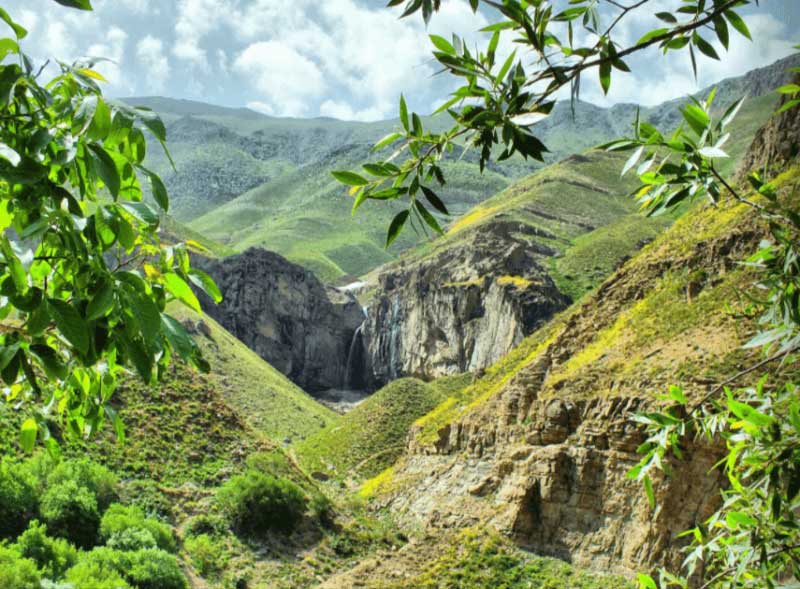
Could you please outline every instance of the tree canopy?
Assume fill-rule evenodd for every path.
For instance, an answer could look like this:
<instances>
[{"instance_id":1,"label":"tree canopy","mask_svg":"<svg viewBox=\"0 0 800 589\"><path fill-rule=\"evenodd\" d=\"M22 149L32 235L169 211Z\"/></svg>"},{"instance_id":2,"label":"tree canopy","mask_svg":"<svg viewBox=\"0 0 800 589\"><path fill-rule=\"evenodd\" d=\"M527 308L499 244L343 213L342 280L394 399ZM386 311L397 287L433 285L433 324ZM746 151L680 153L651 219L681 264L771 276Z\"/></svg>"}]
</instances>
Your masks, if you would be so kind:
<instances>
[{"instance_id":1,"label":"tree canopy","mask_svg":"<svg viewBox=\"0 0 800 589\"><path fill-rule=\"evenodd\" d=\"M36 64L21 50L27 31L0 7L0 16L10 35L0 39L0 153L0 319L0 375L4 383L4 400L27 414L20 432L21 447L30 451L39 438L56 452L55 434L85 436L96 432L106 420L113 423L120 438L125 431L110 402L121 372L129 367L147 382L155 381L175 355L203 369L206 365L198 349L181 324L166 312L166 305L174 299L199 311L199 303L189 284L195 284L216 299L221 297L211 278L190 266L187 244L163 244L158 233L161 214L168 212L169 198L160 177L143 165L149 136L166 149L166 127L154 112L102 97L103 76L94 69L94 62ZM54 0L67 9L91 10L90 0Z\"/></svg>"}]
</instances>

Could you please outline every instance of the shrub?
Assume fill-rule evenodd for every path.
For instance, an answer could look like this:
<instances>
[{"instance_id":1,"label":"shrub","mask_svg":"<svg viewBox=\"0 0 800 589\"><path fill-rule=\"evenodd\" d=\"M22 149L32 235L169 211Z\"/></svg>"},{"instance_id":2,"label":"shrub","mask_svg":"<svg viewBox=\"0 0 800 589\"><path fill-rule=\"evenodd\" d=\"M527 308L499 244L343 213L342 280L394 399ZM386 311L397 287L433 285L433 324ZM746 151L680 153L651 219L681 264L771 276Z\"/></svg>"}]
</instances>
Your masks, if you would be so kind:
<instances>
[{"instance_id":1,"label":"shrub","mask_svg":"<svg viewBox=\"0 0 800 589\"><path fill-rule=\"evenodd\" d=\"M310 505L311 510L314 515L324 527L332 527L335 522L335 514L332 502L322 492L314 492L312 495Z\"/></svg>"},{"instance_id":2,"label":"shrub","mask_svg":"<svg viewBox=\"0 0 800 589\"><path fill-rule=\"evenodd\" d=\"M187 535L194 536L204 534L212 536L221 535L227 531L228 525L224 518L215 514L201 514L190 519L186 525L185 530Z\"/></svg>"},{"instance_id":3,"label":"shrub","mask_svg":"<svg viewBox=\"0 0 800 589\"><path fill-rule=\"evenodd\" d=\"M246 474L233 477L218 490L217 497L219 504L234 528L241 533L251 535L262 535L271 530L288 532L299 522L306 508L307 501L302 489L288 480L272 477L250 469Z\"/></svg>"},{"instance_id":4,"label":"shrub","mask_svg":"<svg viewBox=\"0 0 800 589\"><path fill-rule=\"evenodd\" d=\"M24 557L16 550L0 545L0 586L4 589L39 589L41 581L40 575L37 570L36 563L32 560Z\"/></svg>"},{"instance_id":5,"label":"shrub","mask_svg":"<svg viewBox=\"0 0 800 589\"><path fill-rule=\"evenodd\" d=\"M66 581L72 584L75 589L130 589L130 585L126 582L117 570L115 569L90 560L85 560L80 562L68 571L65 577Z\"/></svg>"},{"instance_id":6,"label":"shrub","mask_svg":"<svg viewBox=\"0 0 800 589\"><path fill-rule=\"evenodd\" d=\"M74 459L61 462L47 475L47 483L48 487L60 485L68 481L73 481L77 484L87 488L95 497L99 512L105 511L114 501L118 500L118 479L110 470L103 466L86 459Z\"/></svg>"},{"instance_id":7,"label":"shrub","mask_svg":"<svg viewBox=\"0 0 800 589\"><path fill-rule=\"evenodd\" d=\"M197 536L192 536L187 539L185 543L185 547L197 571L204 577L219 573L225 568L229 557L226 548L221 541L206 534L201 534Z\"/></svg>"},{"instance_id":8,"label":"shrub","mask_svg":"<svg viewBox=\"0 0 800 589\"><path fill-rule=\"evenodd\" d=\"M188 584L175 556L162 550L154 549L148 549L130 553L130 569L124 574L130 583L139 589L185 589Z\"/></svg>"},{"instance_id":9,"label":"shrub","mask_svg":"<svg viewBox=\"0 0 800 589\"><path fill-rule=\"evenodd\" d=\"M93 546L96 540L100 518L96 496L84 486L80 486L73 480L66 481L49 487L41 498L40 512L49 529L55 535L69 539L79 547L86 548Z\"/></svg>"},{"instance_id":10,"label":"shrub","mask_svg":"<svg viewBox=\"0 0 800 589\"><path fill-rule=\"evenodd\" d=\"M157 543L151 532L145 529L136 527L138 528L130 528L115 532L111 536L106 539L106 545L110 548L117 550L128 551L133 551L143 549L158 548Z\"/></svg>"},{"instance_id":11,"label":"shrub","mask_svg":"<svg viewBox=\"0 0 800 589\"><path fill-rule=\"evenodd\" d=\"M75 565L78 557L77 549L63 538L53 538L48 536L46 526L35 520L30 523L27 530L18 538L15 546L21 555L34 561L44 577L51 579L60 579L68 569Z\"/></svg>"},{"instance_id":12,"label":"shrub","mask_svg":"<svg viewBox=\"0 0 800 589\"><path fill-rule=\"evenodd\" d=\"M19 464L8 459L3 459L0 465L0 538L11 538L15 537L24 530L28 522L36 512L36 500L35 481Z\"/></svg>"},{"instance_id":13,"label":"shrub","mask_svg":"<svg viewBox=\"0 0 800 589\"><path fill-rule=\"evenodd\" d=\"M113 546L122 549L133 549L149 547L157 547L173 553L178 549L170 526L151 518L146 518L142 510L135 506L125 506L118 504L112 504L103 516L100 525L100 535L109 545L114 537L116 543L132 541L137 537L145 542L147 541L142 534L136 534L134 530L143 531L150 535L155 542L155 546Z\"/></svg>"},{"instance_id":14,"label":"shrub","mask_svg":"<svg viewBox=\"0 0 800 589\"><path fill-rule=\"evenodd\" d=\"M132 551L124 551L116 550L106 547L99 547L86 554L81 564L86 567L93 567L92 570L101 571L116 571L132 587L136 589L185 589L188 585L175 556L159 549L148 549ZM84 586L75 585L81 589Z\"/></svg>"}]
</instances>

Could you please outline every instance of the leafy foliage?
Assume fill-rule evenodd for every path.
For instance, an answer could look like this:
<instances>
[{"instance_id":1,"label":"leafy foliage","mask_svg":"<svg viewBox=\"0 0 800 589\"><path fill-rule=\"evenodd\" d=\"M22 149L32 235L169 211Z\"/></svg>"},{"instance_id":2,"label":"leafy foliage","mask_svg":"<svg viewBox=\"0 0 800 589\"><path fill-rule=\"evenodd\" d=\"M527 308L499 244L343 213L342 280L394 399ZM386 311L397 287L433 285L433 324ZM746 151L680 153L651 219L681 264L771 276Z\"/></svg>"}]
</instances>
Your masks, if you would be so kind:
<instances>
[{"instance_id":1,"label":"leafy foliage","mask_svg":"<svg viewBox=\"0 0 800 589\"><path fill-rule=\"evenodd\" d=\"M0 309L0 367L7 390L6 401L23 405L31 416L22 423L19 442L29 452L39 438L54 450L57 444L50 430L52 424L73 437L93 434L109 419L121 438L124 429L110 403L120 371L129 365L148 383L161 374L174 355L205 369L201 354L181 325L165 313L165 305L174 298L198 309L187 283L194 279L207 289L213 283L191 266L184 244L162 248L158 237L159 211L142 200L144 181L161 211L169 209L168 197L159 176L143 166L147 132L163 145L166 140L164 123L150 110L103 98L98 82L104 81L91 62L59 63L59 73L43 86L31 60L19 48L26 31L3 12L15 37L1 40L8 59L0 68L0 104L4 113L0 125L0 227L4 233L0 243L2 305ZM88 0L62 0L63 6L91 10Z\"/></svg>"},{"instance_id":2,"label":"leafy foliage","mask_svg":"<svg viewBox=\"0 0 800 589\"><path fill-rule=\"evenodd\" d=\"M245 474L232 477L217 493L217 500L234 528L240 533L253 536L262 536L271 530L290 532L302 517L306 509L307 501L305 494L301 488L287 479L273 477L250 469Z\"/></svg>"},{"instance_id":3,"label":"leafy foliage","mask_svg":"<svg viewBox=\"0 0 800 589\"><path fill-rule=\"evenodd\" d=\"M438 112L448 112L455 126L443 132L426 131L417 113L410 112L404 98L400 98L399 114L402 129L379 140L373 150L391 147L395 151L387 159L362 165L367 175L344 170L332 172L338 181L351 187L354 213L366 199L389 200L408 198L408 207L397 214L388 229L387 245L396 239L409 219L440 233L442 228L430 210L446 215L448 209L431 187L435 184L444 187L446 180L440 164L444 156L462 145L479 150L481 171L493 159L496 146L503 149L495 158L501 162L515 155L542 161L547 149L533 127L552 113L556 92L569 87L574 100L579 96L582 73L596 69L603 92L609 92L613 71L631 71L623 58L655 45L665 52L687 50L696 72L695 50L717 60L717 52L703 34L709 28L727 49L730 37L729 25L745 36L751 35L736 9L752 3L748 0L724 0L713 3L686 1L675 14L658 13L659 27L648 32L636 43L626 48L615 41L616 29L629 13L647 2L628 3L608 2L609 9L619 11L603 24L598 0L574 0L560 12L548 3L508 0L501 3L483 1L502 14L503 20L482 30L491 35L486 50L474 52L455 34L451 41L432 34L433 55L444 71L464 81ZM406 3L403 17L421 11L426 22L441 5L437 0L411 0ZM519 47L504 60L498 59L497 51L502 34L510 34ZM482 0L471 0L472 10L477 10ZM398 164L393 162L403 153L407 158ZM574 35L576 26L582 28L584 35ZM402 4L401 0L390 2L390 6ZM587 45L581 45L579 39L587 39Z\"/></svg>"}]
</instances>

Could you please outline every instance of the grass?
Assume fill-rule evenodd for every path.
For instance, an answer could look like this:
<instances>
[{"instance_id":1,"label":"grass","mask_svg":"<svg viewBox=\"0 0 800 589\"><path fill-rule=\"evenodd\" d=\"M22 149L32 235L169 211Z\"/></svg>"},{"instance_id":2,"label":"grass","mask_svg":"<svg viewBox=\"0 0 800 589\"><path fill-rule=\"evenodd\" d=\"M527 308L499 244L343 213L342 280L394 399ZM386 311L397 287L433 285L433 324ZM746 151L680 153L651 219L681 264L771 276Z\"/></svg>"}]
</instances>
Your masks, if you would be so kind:
<instances>
[{"instance_id":1,"label":"grass","mask_svg":"<svg viewBox=\"0 0 800 589\"><path fill-rule=\"evenodd\" d=\"M337 423L337 414L320 404L209 317L204 315L201 319L209 329L210 337L197 332L195 338L212 367L209 379L224 398L254 429L277 441L290 440L301 440ZM175 305L171 310L179 320L196 324L201 318L185 307Z\"/></svg>"},{"instance_id":2,"label":"grass","mask_svg":"<svg viewBox=\"0 0 800 589\"><path fill-rule=\"evenodd\" d=\"M451 588L468 589L498 588L513 589L559 589L568 587L572 589L633 589L634 584L621 577L581 571L562 561L533 555L525 552L495 533L474 529L466 529L451 540L439 556L431 559L422 567L422 571L411 578L377 585L383 589L400 589L408 586L417 589L447 589Z\"/></svg>"},{"instance_id":3,"label":"grass","mask_svg":"<svg viewBox=\"0 0 800 589\"><path fill-rule=\"evenodd\" d=\"M409 428L414 421L435 407L451 393L462 388L468 380L469 376L443 377L429 384L413 378L399 379L382 388L340 419L336 425L323 430L293 447L302 465L309 471L319 471L334 477L360 479L372 477L392 464L403 452Z\"/></svg>"}]
</instances>

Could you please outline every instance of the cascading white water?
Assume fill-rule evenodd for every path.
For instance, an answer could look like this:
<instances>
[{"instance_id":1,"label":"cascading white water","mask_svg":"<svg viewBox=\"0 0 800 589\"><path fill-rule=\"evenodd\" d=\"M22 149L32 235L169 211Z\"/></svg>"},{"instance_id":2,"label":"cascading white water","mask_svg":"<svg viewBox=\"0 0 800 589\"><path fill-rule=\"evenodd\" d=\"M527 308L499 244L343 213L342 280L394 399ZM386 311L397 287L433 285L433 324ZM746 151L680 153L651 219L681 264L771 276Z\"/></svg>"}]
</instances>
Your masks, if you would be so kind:
<instances>
[{"instance_id":1,"label":"cascading white water","mask_svg":"<svg viewBox=\"0 0 800 589\"><path fill-rule=\"evenodd\" d=\"M359 352L364 352L357 346L363 346L362 335L366 320L355 331L349 349L345 370L344 379L344 388L347 390L353 389L355 382L354 376L356 376L358 370L363 369L363 353L359 354ZM358 358L360 366L354 365Z\"/></svg>"}]
</instances>

